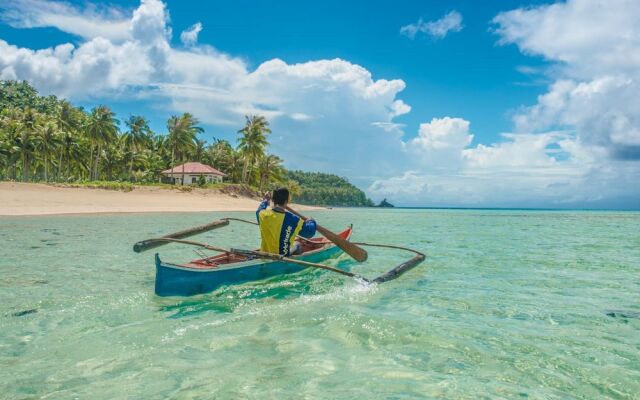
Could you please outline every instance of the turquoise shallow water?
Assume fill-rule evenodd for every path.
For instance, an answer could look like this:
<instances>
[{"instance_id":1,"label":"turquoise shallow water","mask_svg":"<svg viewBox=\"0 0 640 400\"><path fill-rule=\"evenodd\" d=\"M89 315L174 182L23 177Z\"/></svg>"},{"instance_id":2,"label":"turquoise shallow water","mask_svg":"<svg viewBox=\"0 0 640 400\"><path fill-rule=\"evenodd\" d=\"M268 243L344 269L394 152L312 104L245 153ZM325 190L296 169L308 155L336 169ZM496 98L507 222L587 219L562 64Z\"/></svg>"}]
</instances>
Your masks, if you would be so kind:
<instances>
[{"instance_id":1,"label":"turquoise shallow water","mask_svg":"<svg viewBox=\"0 0 640 400\"><path fill-rule=\"evenodd\" d=\"M640 213L455 210L339 210L314 213L319 222L337 230L353 222L357 240L408 245L427 252L427 261L396 281L374 287L322 271L306 271L292 276L226 288L213 293L189 298L158 298L153 293L153 253L133 254L133 242L226 216L252 218L252 213L161 214L0 218L0 398L14 399L211 398L342 398L410 399L415 398L640 398ZM369 262L357 266L343 256L330 262L373 278L408 257L401 252L371 249ZM232 223L231 227L203 234L197 239L225 246L253 247L259 242L255 226ZM191 249L172 245L158 249L166 260L183 261L197 257Z\"/></svg>"}]
</instances>

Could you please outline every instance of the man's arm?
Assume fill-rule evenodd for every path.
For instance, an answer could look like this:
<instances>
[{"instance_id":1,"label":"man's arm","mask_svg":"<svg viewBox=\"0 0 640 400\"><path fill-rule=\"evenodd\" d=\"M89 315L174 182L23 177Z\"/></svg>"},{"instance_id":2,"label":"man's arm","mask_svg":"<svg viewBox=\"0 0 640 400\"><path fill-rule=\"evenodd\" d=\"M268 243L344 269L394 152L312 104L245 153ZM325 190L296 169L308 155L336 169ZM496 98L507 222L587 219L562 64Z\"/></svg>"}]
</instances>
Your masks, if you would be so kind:
<instances>
[{"instance_id":1,"label":"man's arm","mask_svg":"<svg viewBox=\"0 0 640 400\"><path fill-rule=\"evenodd\" d=\"M268 207L271 196L271 192L266 192L264 195L262 202L261 202L256 211L256 214L257 222L260 223L260 219L259 216L260 212L264 210Z\"/></svg>"},{"instance_id":2,"label":"man's arm","mask_svg":"<svg viewBox=\"0 0 640 400\"><path fill-rule=\"evenodd\" d=\"M314 236L316 232L316 224L315 220L311 219L306 219L303 223L302 229L300 230L299 235L306 238L310 238Z\"/></svg>"}]
</instances>

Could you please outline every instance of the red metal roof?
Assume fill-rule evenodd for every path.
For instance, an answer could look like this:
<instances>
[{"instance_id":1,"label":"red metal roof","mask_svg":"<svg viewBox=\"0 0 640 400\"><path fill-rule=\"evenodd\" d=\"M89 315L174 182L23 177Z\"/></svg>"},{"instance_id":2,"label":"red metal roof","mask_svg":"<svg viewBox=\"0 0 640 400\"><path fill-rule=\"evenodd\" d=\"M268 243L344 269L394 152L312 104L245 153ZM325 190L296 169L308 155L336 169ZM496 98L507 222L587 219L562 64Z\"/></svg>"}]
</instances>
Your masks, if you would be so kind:
<instances>
[{"instance_id":1,"label":"red metal roof","mask_svg":"<svg viewBox=\"0 0 640 400\"><path fill-rule=\"evenodd\" d=\"M181 165L175 166L174 168L163 171L162 170L162 174L209 174L221 176L227 176L224 173L210 166L197 162L188 162ZM183 170L183 166L184 164L184 172Z\"/></svg>"}]
</instances>

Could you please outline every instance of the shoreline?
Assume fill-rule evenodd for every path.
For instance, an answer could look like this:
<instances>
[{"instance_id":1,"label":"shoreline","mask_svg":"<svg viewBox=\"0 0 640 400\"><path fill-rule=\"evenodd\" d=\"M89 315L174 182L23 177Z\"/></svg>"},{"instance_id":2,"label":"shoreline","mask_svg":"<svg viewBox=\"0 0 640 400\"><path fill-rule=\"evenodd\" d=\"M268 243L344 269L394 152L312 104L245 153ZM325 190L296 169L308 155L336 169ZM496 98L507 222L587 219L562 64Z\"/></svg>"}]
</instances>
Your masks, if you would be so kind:
<instances>
[{"instance_id":1,"label":"shoreline","mask_svg":"<svg viewBox=\"0 0 640 400\"><path fill-rule=\"evenodd\" d=\"M142 186L126 192L122 191L93 188L63 187L40 183L0 182L0 217L71 215L157 213L212 212L232 212L255 211L260 200L248 197L225 194L215 189L207 189L195 188L191 191ZM327 208L314 206L294 205L298 210L323 210Z\"/></svg>"}]
</instances>

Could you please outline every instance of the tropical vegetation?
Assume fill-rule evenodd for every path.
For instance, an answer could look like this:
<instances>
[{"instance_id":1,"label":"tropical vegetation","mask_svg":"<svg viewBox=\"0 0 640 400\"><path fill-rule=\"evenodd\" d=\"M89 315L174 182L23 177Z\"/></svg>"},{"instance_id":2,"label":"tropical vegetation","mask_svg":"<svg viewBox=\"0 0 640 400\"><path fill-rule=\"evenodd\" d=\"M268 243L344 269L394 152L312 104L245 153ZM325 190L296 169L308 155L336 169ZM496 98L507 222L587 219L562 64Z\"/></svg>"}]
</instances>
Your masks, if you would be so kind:
<instances>
[{"instance_id":1,"label":"tropical vegetation","mask_svg":"<svg viewBox=\"0 0 640 400\"><path fill-rule=\"evenodd\" d=\"M374 206L373 202L359 189L345 179L336 175L316 172L288 171L287 174L289 181L296 182L298 186L298 193L296 197L296 202L303 204L335 206Z\"/></svg>"},{"instance_id":2,"label":"tropical vegetation","mask_svg":"<svg viewBox=\"0 0 640 400\"><path fill-rule=\"evenodd\" d=\"M171 116L167 121L165 133L153 132L146 117L132 114L122 122L108 106L100 105L90 110L74 106L66 100L51 96L39 96L36 90L25 81L0 81L0 179L27 182L60 182L70 184L86 184L99 187L131 188L135 185L159 184L162 171L189 161L195 161L210 165L226 173L225 183L230 184L241 184L260 192L279 186L288 186L298 202L310 204L359 206L372 204L361 191L342 178L332 175L285 170L282 159L268 152L270 126L265 117L257 115L246 116L245 126L238 130L236 147L226 140L214 138L211 143L202 138L204 131L199 120L189 113Z\"/></svg>"}]
</instances>

